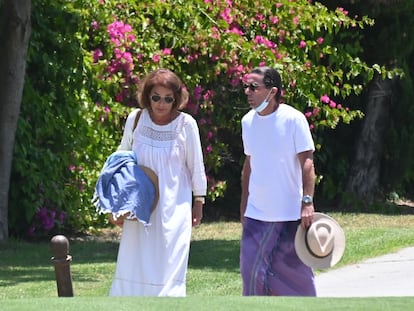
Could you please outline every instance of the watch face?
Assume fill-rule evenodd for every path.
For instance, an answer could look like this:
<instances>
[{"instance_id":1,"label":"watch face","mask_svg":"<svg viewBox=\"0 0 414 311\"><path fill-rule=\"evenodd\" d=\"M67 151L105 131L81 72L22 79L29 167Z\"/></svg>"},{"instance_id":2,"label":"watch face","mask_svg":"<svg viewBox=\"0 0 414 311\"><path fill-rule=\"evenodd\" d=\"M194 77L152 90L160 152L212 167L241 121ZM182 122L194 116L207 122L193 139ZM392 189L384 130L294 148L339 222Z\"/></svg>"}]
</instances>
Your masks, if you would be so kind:
<instances>
[{"instance_id":1,"label":"watch face","mask_svg":"<svg viewBox=\"0 0 414 311\"><path fill-rule=\"evenodd\" d=\"M307 204L312 203L313 201L312 197L309 195L305 195L303 198L303 202Z\"/></svg>"}]
</instances>

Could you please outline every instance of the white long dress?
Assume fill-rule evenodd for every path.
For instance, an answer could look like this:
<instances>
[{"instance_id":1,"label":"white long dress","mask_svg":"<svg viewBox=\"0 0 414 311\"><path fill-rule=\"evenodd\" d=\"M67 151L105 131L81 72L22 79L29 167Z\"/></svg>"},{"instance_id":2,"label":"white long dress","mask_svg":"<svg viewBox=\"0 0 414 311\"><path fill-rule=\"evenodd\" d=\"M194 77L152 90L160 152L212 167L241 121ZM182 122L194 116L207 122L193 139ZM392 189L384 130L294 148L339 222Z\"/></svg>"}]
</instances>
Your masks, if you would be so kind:
<instances>
[{"instance_id":1,"label":"white long dress","mask_svg":"<svg viewBox=\"0 0 414 311\"><path fill-rule=\"evenodd\" d=\"M205 195L206 189L206 179L199 133L196 121L188 114L181 112L178 117L169 124L160 126L153 123L146 109L143 109L138 124L132 136L133 126L137 110L133 111L129 116L127 120L121 144L118 149L127 150L132 148L136 153L139 165L143 165L153 169L158 176L160 197L157 205L150 218L151 225L146 227L140 222L132 220L125 221L119 248L115 275L110 291L110 296L170 296L181 297L186 295L186 280L192 224L191 218L192 200L192 195Z\"/></svg>"}]
</instances>

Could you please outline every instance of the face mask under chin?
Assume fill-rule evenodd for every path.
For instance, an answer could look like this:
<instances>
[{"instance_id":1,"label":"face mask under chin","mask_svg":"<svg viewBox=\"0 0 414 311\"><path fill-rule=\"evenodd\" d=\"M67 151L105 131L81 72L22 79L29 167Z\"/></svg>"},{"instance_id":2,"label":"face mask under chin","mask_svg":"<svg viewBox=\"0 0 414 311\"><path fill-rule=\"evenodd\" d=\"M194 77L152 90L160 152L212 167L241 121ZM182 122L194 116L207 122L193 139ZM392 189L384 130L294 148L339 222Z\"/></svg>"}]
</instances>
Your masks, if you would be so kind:
<instances>
[{"instance_id":1,"label":"face mask under chin","mask_svg":"<svg viewBox=\"0 0 414 311\"><path fill-rule=\"evenodd\" d=\"M266 110L267 105L268 107L269 102L268 100L264 100L259 106L255 107L254 106L254 110L258 113L262 112L265 108Z\"/></svg>"},{"instance_id":2,"label":"face mask under chin","mask_svg":"<svg viewBox=\"0 0 414 311\"><path fill-rule=\"evenodd\" d=\"M258 113L259 113L266 109L270 101L269 97L272 91L271 89L270 91L266 97L262 102L261 104L256 107L252 108Z\"/></svg>"}]
</instances>

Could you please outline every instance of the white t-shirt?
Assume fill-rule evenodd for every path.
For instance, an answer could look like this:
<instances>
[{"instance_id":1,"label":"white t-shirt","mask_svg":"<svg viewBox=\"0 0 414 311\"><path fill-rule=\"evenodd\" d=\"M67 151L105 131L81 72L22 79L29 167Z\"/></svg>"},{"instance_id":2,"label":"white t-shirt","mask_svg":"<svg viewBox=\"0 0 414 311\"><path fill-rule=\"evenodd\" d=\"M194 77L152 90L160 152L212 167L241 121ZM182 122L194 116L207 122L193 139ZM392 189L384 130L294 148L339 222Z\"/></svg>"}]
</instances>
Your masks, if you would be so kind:
<instances>
[{"instance_id":1,"label":"white t-shirt","mask_svg":"<svg viewBox=\"0 0 414 311\"><path fill-rule=\"evenodd\" d=\"M302 180L302 172L297 154L309 150L315 150L314 144L307 120L301 112L286 104L281 104L276 111L269 115L261 116L253 110L249 111L242 119L242 135L245 155L250 156L251 173L249 181L249 194L245 216L251 218L263 221L292 221L300 219L302 193L303 189Z\"/></svg>"}]
</instances>

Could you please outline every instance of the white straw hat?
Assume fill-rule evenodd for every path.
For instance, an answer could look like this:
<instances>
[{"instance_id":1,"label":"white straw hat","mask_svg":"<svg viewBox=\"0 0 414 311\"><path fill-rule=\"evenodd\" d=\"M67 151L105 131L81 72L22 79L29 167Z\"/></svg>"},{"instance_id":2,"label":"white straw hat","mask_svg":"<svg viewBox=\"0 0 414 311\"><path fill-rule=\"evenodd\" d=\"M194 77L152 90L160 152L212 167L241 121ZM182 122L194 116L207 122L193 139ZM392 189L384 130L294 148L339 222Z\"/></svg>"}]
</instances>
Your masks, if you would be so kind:
<instances>
[{"instance_id":1,"label":"white straw hat","mask_svg":"<svg viewBox=\"0 0 414 311\"><path fill-rule=\"evenodd\" d=\"M322 213L314 213L314 219L312 224L308 229L304 229L300 224L298 227L295 238L295 248L298 256L302 261L303 263L312 268L319 269L323 269L331 267L338 263L342 257L345 249L345 235L339 224L331 217Z\"/></svg>"}]
</instances>

